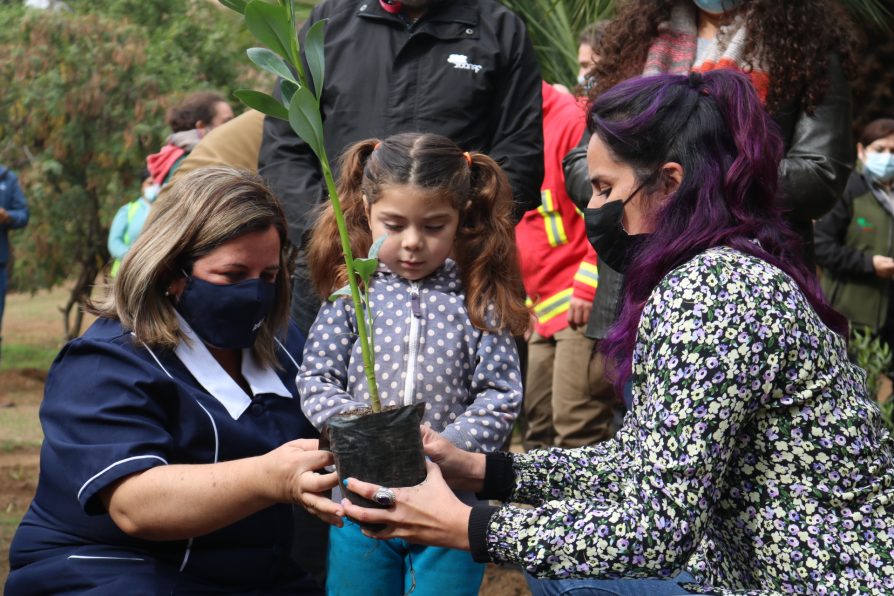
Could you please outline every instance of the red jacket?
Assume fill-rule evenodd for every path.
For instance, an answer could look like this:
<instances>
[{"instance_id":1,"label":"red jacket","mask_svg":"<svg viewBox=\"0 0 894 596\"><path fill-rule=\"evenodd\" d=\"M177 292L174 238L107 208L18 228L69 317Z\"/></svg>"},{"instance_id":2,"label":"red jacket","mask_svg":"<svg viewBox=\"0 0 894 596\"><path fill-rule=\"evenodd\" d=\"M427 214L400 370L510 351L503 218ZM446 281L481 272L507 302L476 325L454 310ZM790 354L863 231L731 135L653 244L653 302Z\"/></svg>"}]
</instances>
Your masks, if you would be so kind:
<instances>
[{"instance_id":1,"label":"red jacket","mask_svg":"<svg viewBox=\"0 0 894 596\"><path fill-rule=\"evenodd\" d=\"M595 252L586 237L583 217L566 193L562 162L565 155L579 143L585 127L586 112L573 97L555 90L552 86L544 82L542 86L545 174L541 190L541 206L526 213L516 227L516 235L523 280L529 303L533 308L538 321L534 331L543 336L549 337L568 326L567 313L572 295L588 301L593 300L598 282Z\"/></svg>"}]
</instances>

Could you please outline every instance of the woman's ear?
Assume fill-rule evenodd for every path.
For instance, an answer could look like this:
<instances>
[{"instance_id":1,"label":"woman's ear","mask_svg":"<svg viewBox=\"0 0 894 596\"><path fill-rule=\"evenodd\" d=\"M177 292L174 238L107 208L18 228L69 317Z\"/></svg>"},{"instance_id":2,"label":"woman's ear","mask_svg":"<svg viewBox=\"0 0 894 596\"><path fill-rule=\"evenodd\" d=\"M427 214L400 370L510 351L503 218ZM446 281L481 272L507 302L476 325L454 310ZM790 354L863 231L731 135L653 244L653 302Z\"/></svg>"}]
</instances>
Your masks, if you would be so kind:
<instances>
[{"instance_id":1,"label":"woman's ear","mask_svg":"<svg viewBox=\"0 0 894 596\"><path fill-rule=\"evenodd\" d=\"M859 159L861 162L865 162L866 156L866 150L863 144L861 143L857 143L857 155Z\"/></svg>"},{"instance_id":2,"label":"woman's ear","mask_svg":"<svg viewBox=\"0 0 894 596\"><path fill-rule=\"evenodd\" d=\"M185 288L188 279L184 276L183 277L179 277L170 283L165 293L166 296L172 297L175 303L178 301Z\"/></svg>"},{"instance_id":3,"label":"woman's ear","mask_svg":"<svg viewBox=\"0 0 894 596\"><path fill-rule=\"evenodd\" d=\"M682 182L684 171L682 165L676 162L668 162L663 165L660 171L662 190L666 196L672 194L677 191Z\"/></svg>"}]
</instances>

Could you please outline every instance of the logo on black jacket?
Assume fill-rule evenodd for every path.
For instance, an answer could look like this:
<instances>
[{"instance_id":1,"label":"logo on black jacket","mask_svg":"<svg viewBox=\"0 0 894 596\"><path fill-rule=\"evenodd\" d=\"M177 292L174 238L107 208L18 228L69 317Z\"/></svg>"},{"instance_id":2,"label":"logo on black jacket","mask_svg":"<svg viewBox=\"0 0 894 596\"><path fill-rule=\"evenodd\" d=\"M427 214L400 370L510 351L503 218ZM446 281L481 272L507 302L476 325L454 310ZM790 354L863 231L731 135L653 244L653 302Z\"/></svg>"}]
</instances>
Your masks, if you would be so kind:
<instances>
[{"instance_id":1,"label":"logo on black jacket","mask_svg":"<svg viewBox=\"0 0 894 596\"><path fill-rule=\"evenodd\" d=\"M448 57L447 62L454 65L454 68L464 70L470 70L477 73L482 69L481 65L469 63L467 55L459 54L452 54Z\"/></svg>"}]
</instances>

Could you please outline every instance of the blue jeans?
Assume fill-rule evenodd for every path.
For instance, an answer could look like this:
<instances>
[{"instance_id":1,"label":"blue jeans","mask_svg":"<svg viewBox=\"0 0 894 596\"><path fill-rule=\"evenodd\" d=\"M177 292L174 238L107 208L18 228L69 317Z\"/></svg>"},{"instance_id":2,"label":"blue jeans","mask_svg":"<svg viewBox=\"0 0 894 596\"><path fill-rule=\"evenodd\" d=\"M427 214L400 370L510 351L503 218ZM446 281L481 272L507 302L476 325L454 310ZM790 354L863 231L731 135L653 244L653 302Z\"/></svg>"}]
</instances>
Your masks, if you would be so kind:
<instances>
[{"instance_id":1,"label":"blue jeans","mask_svg":"<svg viewBox=\"0 0 894 596\"><path fill-rule=\"evenodd\" d=\"M690 574L683 572L671 580L649 579L576 579L556 580L538 579L525 572L525 576L533 596L563 596L567 595L584 596L670 596L687 595L691 593L679 586L678 582L691 582L695 580Z\"/></svg>"},{"instance_id":2,"label":"blue jeans","mask_svg":"<svg viewBox=\"0 0 894 596\"><path fill-rule=\"evenodd\" d=\"M398 596L409 593L413 596L477 596L484 573L484 565L474 562L469 552L459 550L410 544L401 539L379 540L368 538L362 534L358 525L346 519L343 528L332 527L330 531L328 572L326 590L329 596Z\"/></svg>"}]
</instances>

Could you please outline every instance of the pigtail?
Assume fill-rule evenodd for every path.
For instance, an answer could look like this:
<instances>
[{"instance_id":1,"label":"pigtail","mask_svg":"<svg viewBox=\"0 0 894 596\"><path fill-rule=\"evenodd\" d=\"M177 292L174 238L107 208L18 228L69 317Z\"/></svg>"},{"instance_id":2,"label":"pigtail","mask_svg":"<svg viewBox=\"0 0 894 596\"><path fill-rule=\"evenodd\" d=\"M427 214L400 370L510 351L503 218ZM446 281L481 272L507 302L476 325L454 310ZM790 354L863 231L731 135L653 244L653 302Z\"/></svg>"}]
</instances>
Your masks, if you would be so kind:
<instances>
[{"instance_id":1,"label":"pigtail","mask_svg":"<svg viewBox=\"0 0 894 596\"><path fill-rule=\"evenodd\" d=\"M375 138L356 143L347 149L340 158L337 188L349 235L351 239L351 250L355 257L367 255L371 244L371 236L362 186L365 168L378 143ZM325 300L334 291L348 283L346 267L336 221L331 202L326 201L312 231L307 251L307 258L312 282L319 295Z\"/></svg>"},{"instance_id":2,"label":"pigtail","mask_svg":"<svg viewBox=\"0 0 894 596\"><path fill-rule=\"evenodd\" d=\"M466 304L471 322L480 329L500 330L505 329L516 335L521 335L529 323L529 313L524 303L521 276L518 264L512 215L514 206L511 187L505 174L495 161L483 154L471 153L468 160L471 172L468 204L462 208L454 251L466 293ZM493 311L487 312L492 305Z\"/></svg>"}]
</instances>

